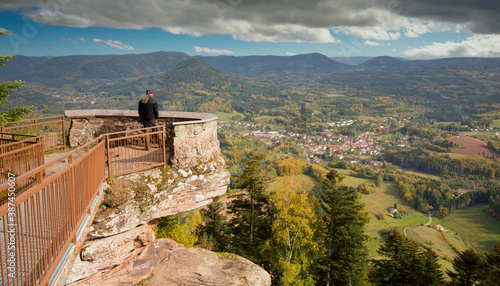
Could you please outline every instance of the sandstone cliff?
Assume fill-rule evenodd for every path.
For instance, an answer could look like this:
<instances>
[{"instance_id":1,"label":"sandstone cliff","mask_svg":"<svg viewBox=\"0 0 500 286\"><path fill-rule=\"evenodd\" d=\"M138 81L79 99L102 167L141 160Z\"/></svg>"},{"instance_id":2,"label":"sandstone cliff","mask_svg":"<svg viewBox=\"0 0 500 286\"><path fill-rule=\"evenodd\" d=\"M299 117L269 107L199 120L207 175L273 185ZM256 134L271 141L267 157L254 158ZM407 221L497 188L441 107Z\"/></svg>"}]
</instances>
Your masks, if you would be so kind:
<instances>
[{"instance_id":1,"label":"sandstone cliff","mask_svg":"<svg viewBox=\"0 0 500 286\"><path fill-rule=\"evenodd\" d=\"M250 286L271 285L270 275L262 268L243 258L230 254L219 254L200 248L186 248L172 240L164 239L154 239L154 234L150 226L146 225L118 235L87 243L80 256L75 263L72 274L67 281L68 285L139 285L200 285L246 285Z\"/></svg>"},{"instance_id":2,"label":"sandstone cliff","mask_svg":"<svg viewBox=\"0 0 500 286\"><path fill-rule=\"evenodd\" d=\"M115 184L109 184L104 188L105 193L101 207L95 218L89 234L90 239L114 235L131 229L155 219L195 209L210 203L212 199L225 193L230 179L230 173L223 168L224 164L221 160L199 165L188 171L180 169L176 171L172 169L155 169L140 173L123 176L113 180Z\"/></svg>"}]
</instances>

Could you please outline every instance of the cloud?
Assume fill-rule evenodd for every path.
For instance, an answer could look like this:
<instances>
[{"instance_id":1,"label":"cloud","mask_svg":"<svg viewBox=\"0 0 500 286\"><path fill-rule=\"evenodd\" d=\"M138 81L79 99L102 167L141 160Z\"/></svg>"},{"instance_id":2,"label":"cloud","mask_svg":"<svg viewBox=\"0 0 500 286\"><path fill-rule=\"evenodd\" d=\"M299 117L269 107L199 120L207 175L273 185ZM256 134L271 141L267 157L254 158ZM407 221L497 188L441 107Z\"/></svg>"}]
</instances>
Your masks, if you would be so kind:
<instances>
[{"instance_id":1,"label":"cloud","mask_svg":"<svg viewBox=\"0 0 500 286\"><path fill-rule=\"evenodd\" d=\"M213 49L205 47L203 47L193 46L193 47L197 53L217 54L233 54L233 52L229 50L223 49L224 50L217 49Z\"/></svg>"},{"instance_id":2,"label":"cloud","mask_svg":"<svg viewBox=\"0 0 500 286\"><path fill-rule=\"evenodd\" d=\"M374 47L382 45L378 42L376 42L367 40L363 43L366 45Z\"/></svg>"},{"instance_id":3,"label":"cloud","mask_svg":"<svg viewBox=\"0 0 500 286\"><path fill-rule=\"evenodd\" d=\"M295 56L296 54L292 52L286 52L286 55L289 56Z\"/></svg>"},{"instance_id":4,"label":"cloud","mask_svg":"<svg viewBox=\"0 0 500 286\"><path fill-rule=\"evenodd\" d=\"M338 32L367 40L393 40L403 37L417 37L424 33L429 33L446 26L456 29L464 29L473 33L488 34L500 34L500 22L497 17L500 13L500 1L486 0L417 0L276 0L271 1L257 0L140 0L105 1L97 0L49 1L31 0L5 0L0 3L0 10L21 9L23 16L31 20L44 24L77 27L108 27L124 29L145 29L155 27L175 34L202 35L230 35L237 39L249 41L338 43L331 31Z\"/></svg>"},{"instance_id":5,"label":"cloud","mask_svg":"<svg viewBox=\"0 0 500 286\"><path fill-rule=\"evenodd\" d=\"M485 34L500 34L500 21L498 21L498 15L500 15L500 1L482 0L465 0L461 1L451 0L442 0L438 1L432 0L421 0L417 1L411 0L398 0L398 6L397 13L402 16L428 21L443 22L457 24L474 33Z\"/></svg>"},{"instance_id":6,"label":"cloud","mask_svg":"<svg viewBox=\"0 0 500 286\"><path fill-rule=\"evenodd\" d=\"M76 44L78 43L77 41L73 39L68 37L69 38L63 37L61 37L61 39L64 43L65 42L72 44Z\"/></svg>"},{"instance_id":7,"label":"cloud","mask_svg":"<svg viewBox=\"0 0 500 286\"><path fill-rule=\"evenodd\" d=\"M137 50L130 45L126 44L125 44L119 41L113 40L104 40L96 38L93 38L92 41L102 47L109 47L127 51Z\"/></svg>"},{"instance_id":8,"label":"cloud","mask_svg":"<svg viewBox=\"0 0 500 286\"><path fill-rule=\"evenodd\" d=\"M500 57L500 35L487 35L483 36L472 36L460 42L448 41L444 43L438 43L436 42L422 47L410 49L403 52L406 57L413 59L429 59L451 57Z\"/></svg>"},{"instance_id":9,"label":"cloud","mask_svg":"<svg viewBox=\"0 0 500 286\"><path fill-rule=\"evenodd\" d=\"M87 42L85 38L82 37L78 39L81 43L82 42L86 43Z\"/></svg>"}]
</instances>

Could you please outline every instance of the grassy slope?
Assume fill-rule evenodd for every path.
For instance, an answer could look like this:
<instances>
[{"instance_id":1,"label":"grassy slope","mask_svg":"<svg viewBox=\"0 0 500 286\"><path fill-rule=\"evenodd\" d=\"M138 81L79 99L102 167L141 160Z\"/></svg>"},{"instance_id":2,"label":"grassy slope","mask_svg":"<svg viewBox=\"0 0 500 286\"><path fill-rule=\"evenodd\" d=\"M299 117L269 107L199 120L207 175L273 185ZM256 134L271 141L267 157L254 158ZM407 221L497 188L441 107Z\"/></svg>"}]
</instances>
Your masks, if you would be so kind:
<instances>
[{"instance_id":1,"label":"grassy slope","mask_svg":"<svg viewBox=\"0 0 500 286\"><path fill-rule=\"evenodd\" d=\"M482 211L482 205L475 206L468 209L459 210L442 219L432 218L432 225L440 224L448 231L442 232L432 228L421 226L429 221L428 216L416 211L400 198L395 183L385 181L381 187L373 187L374 193L367 195L361 195L361 200L365 205L365 210L368 214L370 219L366 232L370 239L367 244L370 257L378 257L377 250L383 243L388 233L397 228L402 230L408 227L407 233L410 238L425 247L432 247L440 258L442 269L452 269L451 260L458 254L457 250L462 251L471 247L484 253L492 250L495 243L500 241L500 222L492 218ZM379 214L383 212L387 213L386 208L394 205L396 203L399 209L405 209L411 213L402 219L395 219L389 216L384 220L379 220ZM374 180L353 177L348 175L349 170L337 169L340 173L345 175L344 184L355 187L363 182L374 186ZM318 181L307 175L291 176L307 190L312 190ZM269 185L268 190L277 190L279 182L285 179L285 177L278 177Z\"/></svg>"},{"instance_id":2,"label":"grassy slope","mask_svg":"<svg viewBox=\"0 0 500 286\"><path fill-rule=\"evenodd\" d=\"M493 120L492 124L489 126L492 128L499 128L500 130L500 119L495 119L497 120Z\"/></svg>"},{"instance_id":3,"label":"grassy slope","mask_svg":"<svg viewBox=\"0 0 500 286\"><path fill-rule=\"evenodd\" d=\"M361 200L365 205L365 210L368 214L370 219L366 232L370 237L368 244L369 253L371 257L377 257L378 255L376 251L382 245L387 234L398 228L403 229L408 226L423 224L428 222L428 217L415 210L399 197L397 189L395 184L391 182L384 182L380 188L374 188L375 192L369 195L361 195ZM389 216L386 210L389 207L394 206L392 205L397 204L399 210L405 209L411 213L402 219L396 219ZM379 213L384 212L387 216L386 220L379 219Z\"/></svg>"},{"instance_id":4,"label":"grassy slope","mask_svg":"<svg viewBox=\"0 0 500 286\"><path fill-rule=\"evenodd\" d=\"M496 243L500 241L500 222L487 214L482 209L484 205L477 205L470 208L456 211L450 215L440 220L436 220L436 223L440 223L444 227L457 234L472 245L476 250L485 252L487 251L491 251Z\"/></svg>"}]
</instances>

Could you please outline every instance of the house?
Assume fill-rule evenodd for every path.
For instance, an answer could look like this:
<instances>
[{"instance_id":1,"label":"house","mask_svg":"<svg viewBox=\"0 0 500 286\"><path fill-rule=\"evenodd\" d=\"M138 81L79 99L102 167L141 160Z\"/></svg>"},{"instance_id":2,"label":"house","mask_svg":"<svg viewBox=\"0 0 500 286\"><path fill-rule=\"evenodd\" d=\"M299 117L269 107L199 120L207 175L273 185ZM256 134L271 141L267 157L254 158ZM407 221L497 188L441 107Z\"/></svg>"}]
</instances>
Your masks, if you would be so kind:
<instances>
[{"instance_id":1,"label":"house","mask_svg":"<svg viewBox=\"0 0 500 286\"><path fill-rule=\"evenodd\" d=\"M395 214L397 214L397 209L392 207L388 209L389 212L392 217L394 217Z\"/></svg>"},{"instance_id":2,"label":"house","mask_svg":"<svg viewBox=\"0 0 500 286\"><path fill-rule=\"evenodd\" d=\"M437 224L433 226L433 228L441 231L447 231L439 224Z\"/></svg>"}]
</instances>

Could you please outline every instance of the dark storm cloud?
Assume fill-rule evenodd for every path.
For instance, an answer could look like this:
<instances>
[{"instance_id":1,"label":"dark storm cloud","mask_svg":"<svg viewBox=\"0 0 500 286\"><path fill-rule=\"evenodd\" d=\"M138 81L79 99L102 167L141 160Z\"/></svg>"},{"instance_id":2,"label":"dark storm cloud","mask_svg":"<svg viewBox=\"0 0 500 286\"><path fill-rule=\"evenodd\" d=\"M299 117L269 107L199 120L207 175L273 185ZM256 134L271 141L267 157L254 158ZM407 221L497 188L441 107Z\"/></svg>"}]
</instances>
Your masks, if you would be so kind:
<instances>
[{"instance_id":1,"label":"dark storm cloud","mask_svg":"<svg viewBox=\"0 0 500 286\"><path fill-rule=\"evenodd\" d=\"M331 30L367 39L388 40L399 38L401 32L410 37L415 37L422 33L432 32L437 22L450 23L459 28L465 28L474 33L500 33L499 13L500 1L430 0L313 0L309 1L299 0L151 0L131 0L113 1L91 0L35 0L3 0L0 4L0 10L13 9L21 9L23 15L31 20L45 24L79 27L97 26L130 29L143 29L153 27L158 27L171 33L196 35L209 34L220 34L231 35L235 38L248 41L260 41L283 42L289 41L336 42Z\"/></svg>"}]
</instances>

